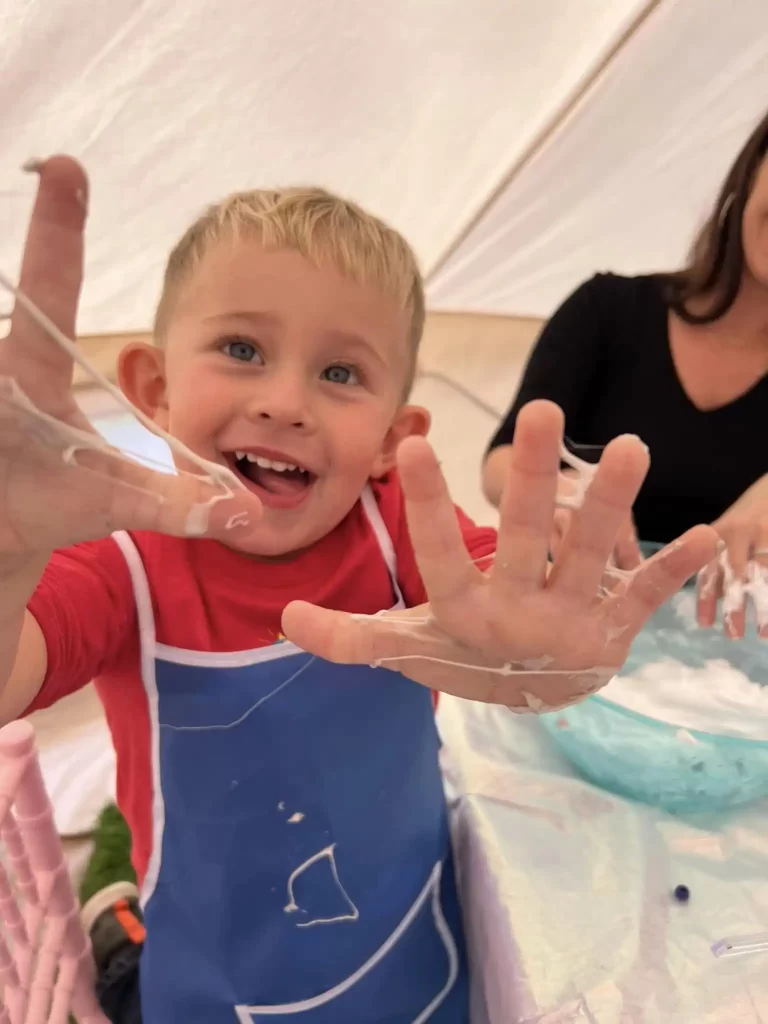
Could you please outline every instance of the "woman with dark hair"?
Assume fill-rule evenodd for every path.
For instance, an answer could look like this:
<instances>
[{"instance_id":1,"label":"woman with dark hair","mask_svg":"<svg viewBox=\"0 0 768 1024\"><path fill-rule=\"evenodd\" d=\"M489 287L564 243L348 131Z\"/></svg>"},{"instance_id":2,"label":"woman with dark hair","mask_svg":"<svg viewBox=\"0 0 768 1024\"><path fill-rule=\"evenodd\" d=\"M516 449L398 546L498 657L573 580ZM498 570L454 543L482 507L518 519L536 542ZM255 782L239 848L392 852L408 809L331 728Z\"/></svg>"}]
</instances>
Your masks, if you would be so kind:
<instances>
[{"instance_id":1,"label":"woman with dark hair","mask_svg":"<svg viewBox=\"0 0 768 1024\"><path fill-rule=\"evenodd\" d=\"M636 532L642 542L668 542L698 522L712 523L726 543L729 569L743 579L751 560L768 565L768 117L766 113L730 168L713 210L693 246L687 267L677 272L636 277L599 274L582 284L551 317L531 354L517 396L491 442L483 466L483 490L492 504L499 502L518 410L532 399L548 398L563 407L567 433L574 453L586 458L619 434L636 433L650 448L651 467L634 509ZM698 618L703 625L714 623L719 586L702 587ZM629 523L616 562L630 568L638 556ZM744 635L744 608L728 618L731 634Z\"/></svg>"}]
</instances>

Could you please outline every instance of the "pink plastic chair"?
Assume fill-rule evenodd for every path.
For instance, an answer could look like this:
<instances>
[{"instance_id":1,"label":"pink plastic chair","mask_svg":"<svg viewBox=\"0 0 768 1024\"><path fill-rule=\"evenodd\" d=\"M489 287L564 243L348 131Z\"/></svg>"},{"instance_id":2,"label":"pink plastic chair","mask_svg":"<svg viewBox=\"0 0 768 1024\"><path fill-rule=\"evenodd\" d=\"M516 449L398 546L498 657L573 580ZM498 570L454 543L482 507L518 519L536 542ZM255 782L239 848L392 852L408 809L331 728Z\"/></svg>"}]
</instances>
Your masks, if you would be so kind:
<instances>
[{"instance_id":1,"label":"pink plastic chair","mask_svg":"<svg viewBox=\"0 0 768 1024\"><path fill-rule=\"evenodd\" d=\"M89 941L80 922L78 906L69 878L63 851L54 823L53 811L43 782L32 727L26 722L15 722L0 730L0 1024L67 1024L70 1014L81 1024L109 1024L98 1005L94 992L95 971Z\"/></svg>"}]
</instances>

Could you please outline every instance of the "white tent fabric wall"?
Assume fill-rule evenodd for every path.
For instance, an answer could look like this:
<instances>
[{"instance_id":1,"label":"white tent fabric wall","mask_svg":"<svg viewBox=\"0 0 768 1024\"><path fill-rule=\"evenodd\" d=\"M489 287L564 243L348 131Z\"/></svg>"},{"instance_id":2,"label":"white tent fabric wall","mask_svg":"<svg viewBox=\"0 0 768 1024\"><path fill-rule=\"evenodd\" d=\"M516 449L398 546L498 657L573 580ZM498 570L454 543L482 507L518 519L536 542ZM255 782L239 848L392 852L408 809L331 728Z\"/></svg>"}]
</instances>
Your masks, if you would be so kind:
<instances>
[{"instance_id":1,"label":"white tent fabric wall","mask_svg":"<svg viewBox=\"0 0 768 1024\"><path fill-rule=\"evenodd\" d=\"M352 0L296 0L292 3L194 0L184 5L126 0L84 8L75 0L0 0L1 71L0 92L3 126L0 196L0 267L15 272L33 183L22 179L17 169L27 157L65 150L83 159L93 178L87 271L79 328L82 335L149 328L164 259L176 237L205 204L233 189L310 181L341 191L384 216L408 235L427 269L453 239L503 176L653 0L538 0L535 4L494 0L393 0L385 4L362 4Z\"/></svg>"},{"instance_id":2,"label":"white tent fabric wall","mask_svg":"<svg viewBox=\"0 0 768 1024\"><path fill-rule=\"evenodd\" d=\"M768 105L768 7L765 0L738 0L727 7L716 0L662 0L633 34L560 127L512 179L431 280L430 297L432 309L547 317L577 284L598 270L637 273L676 268L686 252L696 228L707 214L727 169Z\"/></svg>"}]
</instances>

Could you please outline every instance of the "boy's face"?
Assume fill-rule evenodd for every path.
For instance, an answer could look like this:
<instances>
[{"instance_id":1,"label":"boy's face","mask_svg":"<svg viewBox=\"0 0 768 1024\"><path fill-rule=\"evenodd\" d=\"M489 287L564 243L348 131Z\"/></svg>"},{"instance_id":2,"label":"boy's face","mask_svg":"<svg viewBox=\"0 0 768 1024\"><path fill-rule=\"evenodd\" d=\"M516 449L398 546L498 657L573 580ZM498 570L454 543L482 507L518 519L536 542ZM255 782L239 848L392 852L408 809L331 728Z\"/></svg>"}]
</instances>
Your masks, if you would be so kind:
<instances>
[{"instance_id":1,"label":"boy's face","mask_svg":"<svg viewBox=\"0 0 768 1024\"><path fill-rule=\"evenodd\" d=\"M400 404L409 366L409 314L376 290L351 282L330 266L317 268L294 250L267 251L254 241L240 240L215 245L172 301L164 349L133 345L121 359L121 383L129 398L166 430L204 458L229 465L261 500L264 510L254 554L272 558L303 549L331 531L354 505L368 479L382 474L393 465L397 445L407 434L427 432L429 421L426 411Z\"/></svg>"}]
</instances>

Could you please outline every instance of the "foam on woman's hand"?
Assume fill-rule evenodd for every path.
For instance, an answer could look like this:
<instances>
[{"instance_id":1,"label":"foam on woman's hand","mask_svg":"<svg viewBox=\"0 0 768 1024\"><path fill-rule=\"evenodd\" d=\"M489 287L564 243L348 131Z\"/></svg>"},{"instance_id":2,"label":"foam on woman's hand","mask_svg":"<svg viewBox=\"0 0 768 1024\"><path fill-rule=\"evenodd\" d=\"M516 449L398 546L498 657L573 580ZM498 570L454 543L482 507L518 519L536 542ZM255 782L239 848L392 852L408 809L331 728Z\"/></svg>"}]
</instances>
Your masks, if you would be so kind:
<instances>
[{"instance_id":1,"label":"foam on woman's hand","mask_svg":"<svg viewBox=\"0 0 768 1024\"><path fill-rule=\"evenodd\" d=\"M745 576L739 577L734 573L726 547L719 554L718 564L722 594L722 612L724 623L729 629L733 628L735 615L743 610L747 598L751 599L758 629L763 631L768 625L768 568L753 558L748 562ZM718 582L718 572L702 570L701 596L708 596Z\"/></svg>"}]
</instances>

